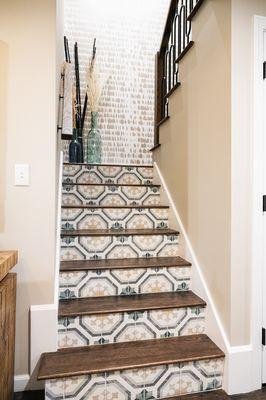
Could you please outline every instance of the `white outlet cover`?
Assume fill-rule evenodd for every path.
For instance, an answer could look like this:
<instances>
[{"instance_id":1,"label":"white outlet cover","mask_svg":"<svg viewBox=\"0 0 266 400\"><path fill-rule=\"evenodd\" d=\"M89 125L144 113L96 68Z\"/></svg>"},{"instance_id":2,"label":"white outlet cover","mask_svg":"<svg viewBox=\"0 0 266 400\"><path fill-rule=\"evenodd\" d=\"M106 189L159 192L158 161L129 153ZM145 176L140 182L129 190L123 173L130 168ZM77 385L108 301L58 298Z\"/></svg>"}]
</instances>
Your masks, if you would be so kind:
<instances>
[{"instance_id":1,"label":"white outlet cover","mask_svg":"<svg viewBox=\"0 0 266 400\"><path fill-rule=\"evenodd\" d=\"M15 164L15 186L29 186L30 184L30 168L29 164Z\"/></svg>"}]
</instances>

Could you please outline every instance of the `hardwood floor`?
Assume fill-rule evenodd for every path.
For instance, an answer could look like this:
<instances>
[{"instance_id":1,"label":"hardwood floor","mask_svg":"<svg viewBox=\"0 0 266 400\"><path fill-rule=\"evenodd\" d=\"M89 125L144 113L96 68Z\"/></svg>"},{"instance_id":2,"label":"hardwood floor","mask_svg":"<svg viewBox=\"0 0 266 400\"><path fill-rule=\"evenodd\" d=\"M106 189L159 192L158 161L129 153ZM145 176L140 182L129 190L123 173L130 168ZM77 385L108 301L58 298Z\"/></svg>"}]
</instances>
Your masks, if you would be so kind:
<instances>
[{"instance_id":1,"label":"hardwood floor","mask_svg":"<svg viewBox=\"0 0 266 400\"><path fill-rule=\"evenodd\" d=\"M232 396L230 397L234 400L266 400L266 387L263 387L262 390L261 390L244 395L238 395Z\"/></svg>"},{"instance_id":2,"label":"hardwood floor","mask_svg":"<svg viewBox=\"0 0 266 400\"><path fill-rule=\"evenodd\" d=\"M244 395L239 395L231 396L229 397L233 400L266 400L266 387L262 388L264 389ZM35 391L31 392L15 393L14 398L14 400L44 400L44 391Z\"/></svg>"},{"instance_id":3,"label":"hardwood floor","mask_svg":"<svg viewBox=\"0 0 266 400\"><path fill-rule=\"evenodd\" d=\"M14 394L14 400L44 400L44 391L29 391L25 392L19 392Z\"/></svg>"}]
</instances>

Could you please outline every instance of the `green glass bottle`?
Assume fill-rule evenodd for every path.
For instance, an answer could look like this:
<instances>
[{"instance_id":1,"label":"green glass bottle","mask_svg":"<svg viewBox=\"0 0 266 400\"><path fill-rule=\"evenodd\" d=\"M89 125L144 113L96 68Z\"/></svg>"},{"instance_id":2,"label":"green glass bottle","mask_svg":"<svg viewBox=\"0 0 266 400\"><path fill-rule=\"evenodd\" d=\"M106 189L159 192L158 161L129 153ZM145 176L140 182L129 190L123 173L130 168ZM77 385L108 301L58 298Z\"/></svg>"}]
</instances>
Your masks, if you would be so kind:
<instances>
[{"instance_id":1,"label":"green glass bottle","mask_svg":"<svg viewBox=\"0 0 266 400\"><path fill-rule=\"evenodd\" d=\"M88 134L87 155L87 162L91 164L101 164L102 158L102 143L99 129L98 128L98 112L92 112L91 115L91 129L90 129Z\"/></svg>"}]
</instances>

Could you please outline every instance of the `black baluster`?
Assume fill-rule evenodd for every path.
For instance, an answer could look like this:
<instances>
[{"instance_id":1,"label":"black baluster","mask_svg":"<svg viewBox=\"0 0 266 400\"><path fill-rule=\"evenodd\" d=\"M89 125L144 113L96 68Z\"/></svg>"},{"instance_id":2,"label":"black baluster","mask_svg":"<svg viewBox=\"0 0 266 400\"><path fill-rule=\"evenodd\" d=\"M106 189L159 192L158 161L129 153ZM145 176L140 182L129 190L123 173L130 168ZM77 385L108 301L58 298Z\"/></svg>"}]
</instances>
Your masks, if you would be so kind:
<instances>
[{"instance_id":1,"label":"black baluster","mask_svg":"<svg viewBox=\"0 0 266 400\"><path fill-rule=\"evenodd\" d=\"M186 0L186 10L185 14L186 26L186 35L187 39L186 41L186 45L190 42L191 30L191 21L188 21L187 18L190 13L188 9L188 5L187 4L188 0Z\"/></svg>"}]
</instances>

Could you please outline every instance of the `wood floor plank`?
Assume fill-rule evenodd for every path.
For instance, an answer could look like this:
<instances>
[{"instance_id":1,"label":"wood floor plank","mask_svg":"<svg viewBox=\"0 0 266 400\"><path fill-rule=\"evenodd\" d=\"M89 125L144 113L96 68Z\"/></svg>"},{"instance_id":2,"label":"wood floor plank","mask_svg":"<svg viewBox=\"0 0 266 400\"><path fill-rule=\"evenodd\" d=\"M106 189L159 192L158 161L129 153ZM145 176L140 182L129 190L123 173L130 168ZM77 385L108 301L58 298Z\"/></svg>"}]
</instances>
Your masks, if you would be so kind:
<instances>
[{"instance_id":1,"label":"wood floor plank","mask_svg":"<svg viewBox=\"0 0 266 400\"><path fill-rule=\"evenodd\" d=\"M179 235L178 231L171 229L121 229L117 230L107 229L85 229L81 230L61 230L61 237L88 236L129 236L133 235L144 236L153 235L151 236L158 235Z\"/></svg>"},{"instance_id":2,"label":"wood floor plank","mask_svg":"<svg viewBox=\"0 0 266 400\"><path fill-rule=\"evenodd\" d=\"M91 260L84 260L62 261L60 267L61 272L75 271L94 270L122 269L144 268L179 267L191 267L191 263L187 261L180 257L153 257L151 258L135 258L113 259Z\"/></svg>"},{"instance_id":3,"label":"wood floor plank","mask_svg":"<svg viewBox=\"0 0 266 400\"><path fill-rule=\"evenodd\" d=\"M93 205L79 204L75 204L73 205L62 205L61 208L66 209L77 209L81 208L92 209L140 209L169 209L169 206L161 205Z\"/></svg>"},{"instance_id":4,"label":"wood floor plank","mask_svg":"<svg viewBox=\"0 0 266 400\"><path fill-rule=\"evenodd\" d=\"M137 168L148 168L153 169L153 165L147 164L108 164L104 163L102 164L84 163L72 163L66 162L62 164L66 166L84 166L89 167L87 166L97 167L101 167L105 166L112 167Z\"/></svg>"},{"instance_id":5,"label":"wood floor plank","mask_svg":"<svg viewBox=\"0 0 266 400\"><path fill-rule=\"evenodd\" d=\"M122 183L124 184L114 183L99 183L89 182L85 183L69 182L63 182L62 185L65 186L99 186L118 187L149 187L153 188L154 187L159 188L162 186L158 184L151 184L153 183L148 184L142 183L136 184Z\"/></svg>"},{"instance_id":6,"label":"wood floor plank","mask_svg":"<svg viewBox=\"0 0 266 400\"><path fill-rule=\"evenodd\" d=\"M160 339L144 340L131 342L110 344L93 346L87 346L79 348L66 349L51 353L42 353L38 375L38 380L84 375L109 371L123 370L176 363L217 358L224 358L224 353L205 335L190 335Z\"/></svg>"},{"instance_id":7,"label":"wood floor plank","mask_svg":"<svg viewBox=\"0 0 266 400\"><path fill-rule=\"evenodd\" d=\"M177 292L170 292L142 294L132 295L112 296L82 298L78 298L66 300L60 300L59 305L59 317L64 317L102 314L124 312L135 311L156 310L189 307L194 307L198 306L202 307L206 306L206 302L196 295L191 291L181 291Z\"/></svg>"},{"instance_id":8,"label":"wood floor plank","mask_svg":"<svg viewBox=\"0 0 266 400\"><path fill-rule=\"evenodd\" d=\"M222 390L217 390L208 392L193 394L161 399L164 400L227 400L231 399L240 400L266 400L266 391L264 387L263 389L258 391L246 394L229 396ZM25 392L18 392L14 394L14 400L45 400L45 395L44 391L27 391Z\"/></svg>"}]
</instances>

